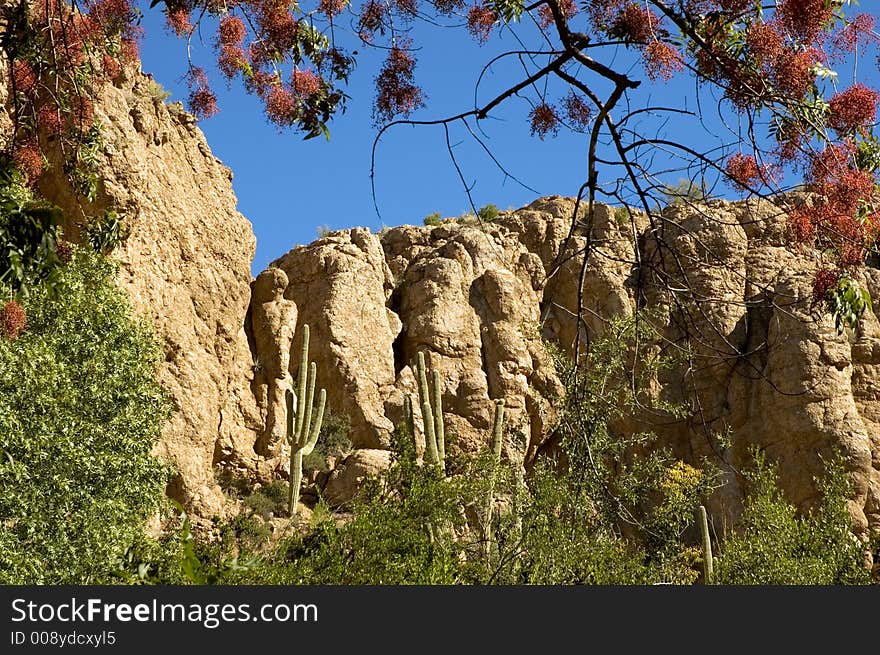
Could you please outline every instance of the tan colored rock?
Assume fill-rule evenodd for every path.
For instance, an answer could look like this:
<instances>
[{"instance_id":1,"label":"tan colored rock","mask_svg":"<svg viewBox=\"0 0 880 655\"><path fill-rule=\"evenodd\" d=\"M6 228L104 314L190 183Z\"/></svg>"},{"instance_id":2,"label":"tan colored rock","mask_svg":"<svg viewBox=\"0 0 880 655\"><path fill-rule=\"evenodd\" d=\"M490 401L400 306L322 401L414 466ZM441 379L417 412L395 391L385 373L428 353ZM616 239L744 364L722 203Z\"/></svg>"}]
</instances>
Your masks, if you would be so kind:
<instances>
[{"instance_id":1,"label":"tan colored rock","mask_svg":"<svg viewBox=\"0 0 880 655\"><path fill-rule=\"evenodd\" d=\"M346 504L355 498L367 479L378 476L392 465L391 451L376 449L356 449L344 459L342 463L332 472L323 490L323 497L332 507L338 507Z\"/></svg>"},{"instance_id":2,"label":"tan colored rock","mask_svg":"<svg viewBox=\"0 0 880 655\"><path fill-rule=\"evenodd\" d=\"M82 222L110 207L117 209L131 235L112 255L120 262L119 283L129 294L137 314L151 321L164 344L165 360L158 375L176 407L172 418L165 428L156 452L175 465L178 472L168 490L198 517L224 516L226 501L215 479L215 463L226 461L245 472L261 467L252 445L264 424L251 389L252 358L243 326L250 299L250 266L256 245L250 223L237 212L230 171L213 156L193 118L178 105L165 105L150 77L130 69L113 85L106 85L94 111L102 126L103 152L98 166L99 194L94 204L76 195L58 164L39 181L42 194L65 210L67 238L77 240Z\"/></svg>"}]
</instances>

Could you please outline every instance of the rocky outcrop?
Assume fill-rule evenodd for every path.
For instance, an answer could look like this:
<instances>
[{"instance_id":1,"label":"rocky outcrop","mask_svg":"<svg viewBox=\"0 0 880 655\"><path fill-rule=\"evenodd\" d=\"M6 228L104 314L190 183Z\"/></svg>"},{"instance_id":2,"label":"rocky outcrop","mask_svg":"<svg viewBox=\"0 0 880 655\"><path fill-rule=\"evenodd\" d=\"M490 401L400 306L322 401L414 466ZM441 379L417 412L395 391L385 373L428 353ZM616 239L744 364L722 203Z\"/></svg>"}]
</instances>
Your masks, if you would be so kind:
<instances>
[{"instance_id":1,"label":"rocky outcrop","mask_svg":"<svg viewBox=\"0 0 880 655\"><path fill-rule=\"evenodd\" d=\"M150 321L164 344L165 358L158 375L173 401L174 411L162 434L157 453L178 470L168 490L199 517L225 516L226 500L215 480L216 463L223 462L244 472L260 468L253 447L265 421L251 391L253 359L243 326L250 301L251 264L256 242L250 223L237 211L231 184L232 172L213 156L195 121L179 104L166 104L159 86L148 76L129 70L112 85L106 85L95 109L101 125L102 151L97 171L98 197L93 203L76 194L58 165L40 178L40 193L66 211L65 238L79 240L81 225L110 207L119 213L130 235L112 254L120 262L119 283L128 292L137 313Z\"/></svg>"},{"instance_id":2,"label":"rocky outcrop","mask_svg":"<svg viewBox=\"0 0 880 655\"><path fill-rule=\"evenodd\" d=\"M818 499L814 479L823 472L823 459L839 451L853 487L851 511L858 534L880 526L880 321L869 311L855 332L838 335L829 314L812 302L812 278L817 264L812 252L796 252L786 245L784 216L772 203L762 201L669 207L661 221L598 205L589 231L583 225L569 235L575 201L558 197L542 199L489 223L447 221L434 227L401 226L374 235L363 229L335 232L272 263L289 279L283 297L297 305L297 336L303 323L312 326L312 358L318 362L319 384L328 389L328 406L351 415L354 446L371 449L387 447L390 432L401 419L404 393L416 393L413 361L423 351L431 367L441 370L446 427L454 448L472 451L487 443L493 399L504 398L508 405L507 457L531 459L546 442L556 417L554 402L563 392L542 337L572 353L604 331L607 319L648 308L657 336L646 348L676 348L684 361L655 380L654 396L690 407L688 419L652 424L646 416L633 416L616 427L621 431L652 430L682 459L696 464L708 457L722 467L727 483L714 502L716 512L735 514L744 491L741 470L756 445L779 464L780 481L789 499L805 509ZM863 282L880 298L880 270L867 269Z\"/></svg>"}]
</instances>

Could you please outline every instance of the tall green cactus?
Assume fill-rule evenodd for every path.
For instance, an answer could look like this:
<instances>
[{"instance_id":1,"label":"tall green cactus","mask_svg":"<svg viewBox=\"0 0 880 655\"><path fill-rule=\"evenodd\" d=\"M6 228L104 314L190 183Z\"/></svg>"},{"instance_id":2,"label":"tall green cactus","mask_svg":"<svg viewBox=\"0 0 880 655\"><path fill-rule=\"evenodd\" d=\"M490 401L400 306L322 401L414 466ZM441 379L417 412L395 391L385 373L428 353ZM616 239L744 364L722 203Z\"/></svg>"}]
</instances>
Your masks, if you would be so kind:
<instances>
[{"instance_id":1,"label":"tall green cactus","mask_svg":"<svg viewBox=\"0 0 880 655\"><path fill-rule=\"evenodd\" d=\"M491 552L492 530L491 530L493 514L495 484L501 456L504 419L504 413L505 403L504 399L497 399L495 405L493 427L490 444L490 451L491 457L489 477L489 487L487 491L482 519L484 556L488 559Z\"/></svg>"},{"instance_id":2,"label":"tall green cactus","mask_svg":"<svg viewBox=\"0 0 880 655\"><path fill-rule=\"evenodd\" d=\"M704 584L713 584L714 580L714 569L713 556L710 536L706 509L703 505L699 505L699 520L702 538L703 560Z\"/></svg>"},{"instance_id":3,"label":"tall green cactus","mask_svg":"<svg viewBox=\"0 0 880 655\"><path fill-rule=\"evenodd\" d=\"M298 505L302 475L302 458L313 451L317 441L323 419L326 400L326 390L320 389L318 407L313 419L313 407L316 378L316 363L308 363L309 335L309 325L303 325L303 338L296 395L289 387L285 393L287 416L287 440L290 447L289 499L289 516L294 517Z\"/></svg>"},{"instance_id":4,"label":"tall green cactus","mask_svg":"<svg viewBox=\"0 0 880 655\"><path fill-rule=\"evenodd\" d=\"M445 431L443 417L441 380L439 372L435 370L430 373L434 389L429 389L428 378L428 373L423 352L419 352L417 356L417 376L420 407L423 421L425 438L425 457L428 462L436 467L440 473L445 475ZM408 418L412 430L413 424L411 400L407 400L410 404Z\"/></svg>"}]
</instances>

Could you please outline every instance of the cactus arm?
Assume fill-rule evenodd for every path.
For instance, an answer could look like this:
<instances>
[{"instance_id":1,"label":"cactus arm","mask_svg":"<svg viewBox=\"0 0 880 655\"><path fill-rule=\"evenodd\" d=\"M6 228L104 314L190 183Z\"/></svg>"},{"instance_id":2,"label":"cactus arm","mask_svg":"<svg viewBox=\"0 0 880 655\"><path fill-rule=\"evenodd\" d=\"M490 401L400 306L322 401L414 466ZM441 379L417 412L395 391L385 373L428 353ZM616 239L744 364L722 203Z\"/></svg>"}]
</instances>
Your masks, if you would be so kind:
<instances>
[{"instance_id":1,"label":"cactus arm","mask_svg":"<svg viewBox=\"0 0 880 655\"><path fill-rule=\"evenodd\" d=\"M414 420L412 399L411 395L407 393L404 397L403 413L404 415L404 424L413 437L415 433Z\"/></svg>"},{"instance_id":2,"label":"cactus arm","mask_svg":"<svg viewBox=\"0 0 880 655\"><path fill-rule=\"evenodd\" d=\"M296 430L294 437L296 443L301 443L304 422L302 418L306 413L306 396L308 365L308 354L310 335L310 330L307 324L303 326L303 339L299 369L298 374L299 379L297 388L298 398L297 406L299 417L297 421Z\"/></svg>"},{"instance_id":3,"label":"cactus arm","mask_svg":"<svg viewBox=\"0 0 880 655\"><path fill-rule=\"evenodd\" d=\"M314 395L316 380L316 365L313 361L308 368L308 379L306 399L302 416L302 421L303 425L301 430L298 434L300 448L305 446L310 436L310 426L312 419L312 414L314 399Z\"/></svg>"},{"instance_id":4,"label":"cactus arm","mask_svg":"<svg viewBox=\"0 0 880 655\"><path fill-rule=\"evenodd\" d=\"M442 405L442 396L441 377L439 372L435 369L432 373L433 389L434 394L433 411L435 435L437 446L439 466L444 473L445 471L445 432Z\"/></svg>"},{"instance_id":5,"label":"cactus arm","mask_svg":"<svg viewBox=\"0 0 880 655\"><path fill-rule=\"evenodd\" d=\"M319 395L318 407L315 416L314 420L311 425L311 432L306 443L302 449L303 455L311 454L316 444L320 431L323 419L326 400L326 391L321 388Z\"/></svg>"},{"instance_id":6,"label":"cactus arm","mask_svg":"<svg viewBox=\"0 0 880 655\"><path fill-rule=\"evenodd\" d=\"M491 529L493 512L495 479L501 456L505 403L503 399L495 400L495 411L490 446L491 456L489 486L485 501L483 518L484 556L488 559L491 552L492 533Z\"/></svg>"},{"instance_id":7,"label":"cactus arm","mask_svg":"<svg viewBox=\"0 0 880 655\"><path fill-rule=\"evenodd\" d=\"M417 364L419 387L420 404L424 426L426 453L429 463L439 467L440 463L434 426L434 419L430 404L430 399L424 355L421 351L417 357Z\"/></svg>"},{"instance_id":8,"label":"cactus arm","mask_svg":"<svg viewBox=\"0 0 880 655\"><path fill-rule=\"evenodd\" d=\"M702 539L704 584L713 584L714 576L713 556L706 509L703 505L699 505L699 519Z\"/></svg>"},{"instance_id":9,"label":"cactus arm","mask_svg":"<svg viewBox=\"0 0 880 655\"><path fill-rule=\"evenodd\" d=\"M290 516L293 517L299 501L300 493L300 488L302 480L302 462L303 454L301 450L298 450L291 454L291 482L289 486L289 496Z\"/></svg>"}]
</instances>

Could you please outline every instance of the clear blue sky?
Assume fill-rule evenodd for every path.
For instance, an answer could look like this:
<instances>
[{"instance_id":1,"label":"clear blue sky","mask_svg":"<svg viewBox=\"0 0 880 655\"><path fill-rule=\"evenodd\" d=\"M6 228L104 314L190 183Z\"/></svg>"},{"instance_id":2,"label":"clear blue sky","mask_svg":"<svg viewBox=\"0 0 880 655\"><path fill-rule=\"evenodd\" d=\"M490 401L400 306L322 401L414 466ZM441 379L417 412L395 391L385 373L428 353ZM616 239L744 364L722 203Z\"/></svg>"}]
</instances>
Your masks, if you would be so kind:
<instances>
[{"instance_id":1,"label":"clear blue sky","mask_svg":"<svg viewBox=\"0 0 880 655\"><path fill-rule=\"evenodd\" d=\"M282 133L267 121L257 100L245 94L236 81L230 88L218 73L211 76L222 108L219 114L200 123L214 154L233 170L240 211L252 222L257 239L254 275L295 245L313 242L321 225L334 229L363 226L374 230L406 223L421 224L424 216L436 211L451 217L469 210L467 197L446 150L443 128L398 126L385 134L378 149L376 177L377 200L381 218L373 207L369 175L372 143L377 132L370 118L375 78L383 54L360 47L359 63L350 79L348 110L330 124L331 140L320 138L305 141L295 132ZM527 190L503 174L461 126L451 128L454 150L477 207L492 202L502 209L519 207L544 194L575 195L585 176L585 136L561 130L556 138L539 139L529 135L529 102L514 96L481 123L486 144L511 173L535 191ZM473 108L475 83L483 65L499 52L520 47L510 35L496 33L486 46L478 46L465 30L416 27L413 38L420 47L416 75L428 97L427 106L412 118L433 119ZM162 11L144 7L146 36L141 47L143 68L172 93L170 100L185 100L187 92L181 77L186 67L186 43L166 33ZM707 97L712 106L704 126L692 118L664 123L648 118L639 127L651 136L679 137L699 149L733 138L730 130L715 119L715 103ZM638 66L633 72L644 80L643 87L632 96L635 105L646 102L696 109L693 81L681 74L670 83L650 83ZM515 60L506 60L484 77L478 98L484 103L523 72ZM194 60L212 73L214 57L208 34L204 46L194 45ZM676 173L668 181L674 182L682 176Z\"/></svg>"}]
</instances>

